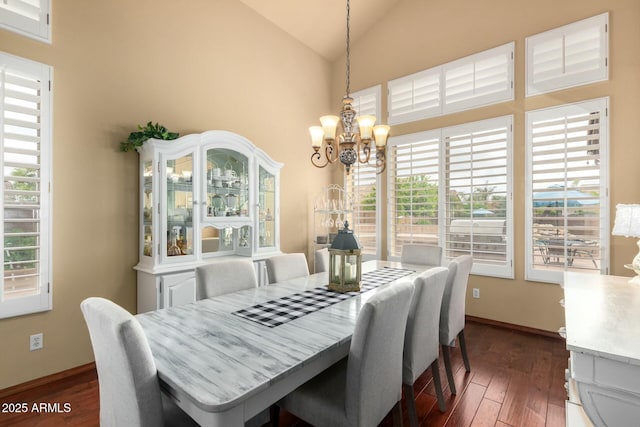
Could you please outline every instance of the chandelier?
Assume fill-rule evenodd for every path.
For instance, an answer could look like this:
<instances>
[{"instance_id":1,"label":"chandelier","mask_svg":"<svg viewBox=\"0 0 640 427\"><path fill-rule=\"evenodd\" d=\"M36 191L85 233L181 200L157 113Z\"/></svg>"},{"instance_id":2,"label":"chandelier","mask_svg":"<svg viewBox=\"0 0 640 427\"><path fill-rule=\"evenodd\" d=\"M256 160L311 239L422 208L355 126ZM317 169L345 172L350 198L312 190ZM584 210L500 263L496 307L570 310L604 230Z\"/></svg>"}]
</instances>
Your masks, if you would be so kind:
<instances>
[{"instance_id":1,"label":"chandelier","mask_svg":"<svg viewBox=\"0 0 640 427\"><path fill-rule=\"evenodd\" d=\"M372 156L372 140L375 145L375 163L376 173L382 173L386 168L385 150L390 127L386 125L379 125L375 126L376 116L366 115L357 116L357 111L352 107L353 99L350 94L350 0L347 0L346 12L346 94L343 98L340 116L329 115L320 117L321 126L311 126L309 129L314 152L311 157L312 164L320 169L339 160L344 165L347 176L355 163L369 164ZM341 121L343 132L335 139L339 121ZM321 149L324 141L324 159L322 163Z\"/></svg>"}]
</instances>

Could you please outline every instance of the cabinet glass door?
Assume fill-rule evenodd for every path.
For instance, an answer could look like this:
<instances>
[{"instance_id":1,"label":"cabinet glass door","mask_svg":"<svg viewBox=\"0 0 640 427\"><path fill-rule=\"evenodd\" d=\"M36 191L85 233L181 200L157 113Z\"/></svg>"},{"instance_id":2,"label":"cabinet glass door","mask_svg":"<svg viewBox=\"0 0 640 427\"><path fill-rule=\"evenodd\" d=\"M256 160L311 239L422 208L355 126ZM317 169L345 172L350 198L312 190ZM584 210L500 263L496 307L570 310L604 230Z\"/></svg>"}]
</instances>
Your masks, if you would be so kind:
<instances>
[{"instance_id":1,"label":"cabinet glass door","mask_svg":"<svg viewBox=\"0 0 640 427\"><path fill-rule=\"evenodd\" d=\"M145 161L143 167L143 256L152 257L153 245L153 196L152 192L153 184L153 161Z\"/></svg>"},{"instance_id":2,"label":"cabinet glass door","mask_svg":"<svg viewBox=\"0 0 640 427\"><path fill-rule=\"evenodd\" d=\"M248 180L248 158L240 153L226 149L217 148L206 150L206 209L205 214L206 218L221 217L248 217L248 201L249 197Z\"/></svg>"},{"instance_id":3,"label":"cabinet glass door","mask_svg":"<svg viewBox=\"0 0 640 427\"><path fill-rule=\"evenodd\" d=\"M189 154L174 160L167 160L166 164L167 188L167 241L166 256L171 257L193 255L193 155Z\"/></svg>"},{"instance_id":4,"label":"cabinet glass door","mask_svg":"<svg viewBox=\"0 0 640 427\"><path fill-rule=\"evenodd\" d=\"M275 176L267 171L263 167L259 167L259 191L258 195L259 213L259 219L258 242L259 248L275 247L276 231L275 219L276 211L276 185Z\"/></svg>"}]
</instances>

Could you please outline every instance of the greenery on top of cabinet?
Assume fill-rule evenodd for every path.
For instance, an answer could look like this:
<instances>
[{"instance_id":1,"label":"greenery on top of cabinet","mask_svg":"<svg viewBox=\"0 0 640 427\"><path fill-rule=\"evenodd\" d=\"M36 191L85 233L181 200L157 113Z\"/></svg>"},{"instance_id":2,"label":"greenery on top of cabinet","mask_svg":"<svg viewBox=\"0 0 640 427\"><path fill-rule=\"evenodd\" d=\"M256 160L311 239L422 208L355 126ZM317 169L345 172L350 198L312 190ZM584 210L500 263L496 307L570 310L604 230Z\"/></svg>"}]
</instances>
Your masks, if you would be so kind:
<instances>
[{"instance_id":1,"label":"greenery on top of cabinet","mask_svg":"<svg viewBox=\"0 0 640 427\"><path fill-rule=\"evenodd\" d=\"M146 140L150 138L165 140L172 140L178 138L179 134L174 132L170 132L163 126L157 123L153 124L150 120L145 127L138 125L138 131L131 132L127 140L120 143L120 151L124 152L136 150L143 145Z\"/></svg>"}]
</instances>

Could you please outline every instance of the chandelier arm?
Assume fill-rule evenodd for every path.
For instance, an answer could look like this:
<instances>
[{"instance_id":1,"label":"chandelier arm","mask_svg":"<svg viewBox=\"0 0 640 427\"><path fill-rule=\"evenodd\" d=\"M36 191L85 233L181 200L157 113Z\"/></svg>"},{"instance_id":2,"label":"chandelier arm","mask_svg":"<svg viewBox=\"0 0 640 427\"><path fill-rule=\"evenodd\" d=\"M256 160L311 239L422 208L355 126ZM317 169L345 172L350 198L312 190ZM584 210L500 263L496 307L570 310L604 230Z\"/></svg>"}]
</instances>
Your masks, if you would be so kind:
<instances>
[{"instance_id":1,"label":"chandelier arm","mask_svg":"<svg viewBox=\"0 0 640 427\"><path fill-rule=\"evenodd\" d=\"M328 160L324 162L324 164L319 163L320 160L322 156L321 155L318 151L315 151L311 156L311 162L315 167L319 168L323 168L327 166L330 162Z\"/></svg>"},{"instance_id":2,"label":"chandelier arm","mask_svg":"<svg viewBox=\"0 0 640 427\"><path fill-rule=\"evenodd\" d=\"M385 151L383 150L377 150L376 155L376 174L380 174L385 171L386 167Z\"/></svg>"},{"instance_id":3,"label":"chandelier arm","mask_svg":"<svg viewBox=\"0 0 640 427\"><path fill-rule=\"evenodd\" d=\"M362 164L368 164L371 156L371 150L369 144L361 144L363 145L361 149L360 148L361 143L358 143L358 162ZM361 156L361 152L365 154L364 160Z\"/></svg>"},{"instance_id":4,"label":"chandelier arm","mask_svg":"<svg viewBox=\"0 0 640 427\"><path fill-rule=\"evenodd\" d=\"M325 148L325 158L326 156L328 162L332 164L336 162L339 158L339 154L337 148L334 151L334 147L332 143L331 145L327 145Z\"/></svg>"}]
</instances>

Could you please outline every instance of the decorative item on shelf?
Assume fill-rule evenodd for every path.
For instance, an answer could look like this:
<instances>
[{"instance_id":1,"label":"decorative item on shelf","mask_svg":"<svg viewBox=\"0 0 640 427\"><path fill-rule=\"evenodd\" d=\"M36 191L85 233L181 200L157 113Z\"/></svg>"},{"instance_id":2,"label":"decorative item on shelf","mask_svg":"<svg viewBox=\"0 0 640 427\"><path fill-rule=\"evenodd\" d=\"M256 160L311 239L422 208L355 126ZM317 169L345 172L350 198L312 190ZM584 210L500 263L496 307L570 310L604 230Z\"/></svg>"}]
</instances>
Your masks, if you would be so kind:
<instances>
[{"instance_id":1,"label":"decorative item on shelf","mask_svg":"<svg viewBox=\"0 0 640 427\"><path fill-rule=\"evenodd\" d=\"M318 168L322 168L339 160L344 165L347 176L353 164L357 162L364 164L368 164L370 160L372 151L371 142L375 140L375 163L376 173L382 173L386 166L385 150L390 127L386 125L374 126L376 120L374 116L367 115L357 116L357 111L352 107L353 99L350 94L350 1L346 2L346 94L342 100L343 104L340 117L331 115L320 117L321 126L313 126L309 128L314 152L311 157L312 164ZM319 163L322 158L320 151L323 140L325 144L325 163ZM340 120L342 123L343 133L338 136L336 145L336 129Z\"/></svg>"},{"instance_id":2,"label":"decorative item on shelf","mask_svg":"<svg viewBox=\"0 0 640 427\"><path fill-rule=\"evenodd\" d=\"M360 290L362 261L361 251L361 247L356 237L348 227L348 222L345 222L344 227L338 233L329 249L329 280L328 289L342 293Z\"/></svg>"},{"instance_id":3,"label":"decorative item on shelf","mask_svg":"<svg viewBox=\"0 0 640 427\"><path fill-rule=\"evenodd\" d=\"M151 138L163 140L173 140L178 138L179 134L174 132L170 132L163 126L157 123L153 124L150 120L145 127L138 125L138 131L130 133L127 140L120 143L120 151L124 152L138 150L143 144L147 140Z\"/></svg>"},{"instance_id":4,"label":"decorative item on shelf","mask_svg":"<svg viewBox=\"0 0 640 427\"><path fill-rule=\"evenodd\" d=\"M612 235L640 238L640 204L618 204L616 207L616 214L614 226L612 231ZM634 258L631 264L625 264L624 267L634 271L637 275L629 282L640 284L640 240L638 240L639 251Z\"/></svg>"}]
</instances>

